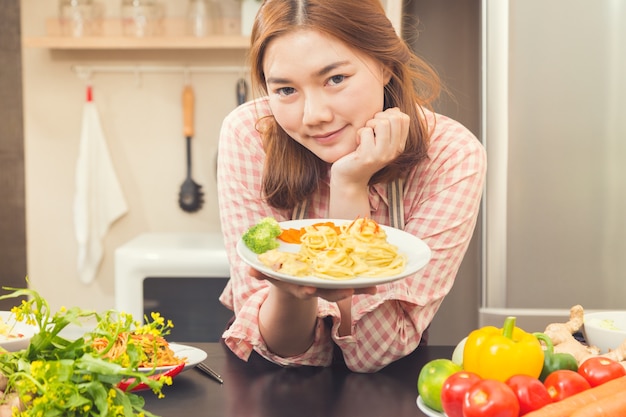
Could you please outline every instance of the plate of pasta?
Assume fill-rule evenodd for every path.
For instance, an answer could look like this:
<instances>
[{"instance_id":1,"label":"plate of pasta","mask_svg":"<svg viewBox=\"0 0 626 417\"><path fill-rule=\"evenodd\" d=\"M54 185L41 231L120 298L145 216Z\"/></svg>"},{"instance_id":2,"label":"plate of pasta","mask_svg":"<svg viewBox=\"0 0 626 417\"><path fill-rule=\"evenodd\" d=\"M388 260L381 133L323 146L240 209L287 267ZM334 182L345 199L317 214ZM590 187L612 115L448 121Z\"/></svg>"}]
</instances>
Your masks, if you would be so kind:
<instances>
[{"instance_id":1,"label":"plate of pasta","mask_svg":"<svg viewBox=\"0 0 626 417\"><path fill-rule=\"evenodd\" d=\"M398 229L378 224L375 220L359 218L355 220L327 219L311 219L286 221L278 223L283 231L299 234L300 243L291 243L278 239L279 247L260 254L254 253L241 239L237 245L237 253L245 263L267 276L290 283L330 289L371 287L405 278L419 271L430 261L431 251L425 242L413 235Z\"/></svg>"},{"instance_id":2,"label":"plate of pasta","mask_svg":"<svg viewBox=\"0 0 626 417\"><path fill-rule=\"evenodd\" d=\"M199 348L181 344L168 342L163 336L146 333L131 333L121 332L114 341L113 347L109 347L109 339L105 337L95 337L90 343L96 351L104 353L104 357L115 362L124 361L124 357L130 350L141 351L141 360L138 368L139 372L160 374L184 364L182 371L192 368L207 358L207 353Z\"/></svg>"},{"instance_id":3,"label":"plate of pasta","mask_svg":"<svg viewBox=\"0 0 626 417\"><path fill-rule=\"evenodd\" d=\"M153 374L149 377L155 379L164 375L174 379L178 374L194 367L207 358L207 353L201 349L191 346L174 343L168 343L159 348L159 358L153 361L157 363L161 361L169 365L155 366L147 366L139 367L138 371L148 374ZM134 384L135 378L130 378L119 383L118 387L125 391L129 390L135 392L150 389L148 385L144 383Z\"/></svg>"},{"instance_id":4,"label":"plate of pasta","mask_svg":"<svg viewBox=\"0 0 626 417\"><path fill-rule=\"evenodd\" d=\"M187 345L175 343L169 343L169 347L171 350L174 357L181 361L184 361L185 365L181 372L183 372L194 367L207 358L207 353L199 348ZM175 368L177 364L158 366L154 368L150 367L140 367L139 370L145 372L150 372L154 369L156 373L162 373Z\"/></svg>"}]
</instances>

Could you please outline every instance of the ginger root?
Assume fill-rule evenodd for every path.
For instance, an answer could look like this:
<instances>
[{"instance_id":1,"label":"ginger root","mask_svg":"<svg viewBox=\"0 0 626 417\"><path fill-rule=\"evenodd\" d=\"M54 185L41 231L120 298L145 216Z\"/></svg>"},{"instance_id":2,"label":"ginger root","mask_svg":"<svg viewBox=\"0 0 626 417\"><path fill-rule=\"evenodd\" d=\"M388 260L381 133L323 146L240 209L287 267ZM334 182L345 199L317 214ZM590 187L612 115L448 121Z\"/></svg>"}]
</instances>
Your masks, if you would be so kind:
<instances>
[{"instance_id":1,"label":"ginger root","mask_svg":"<svg viewBox=\"0 0 626 417\"><path fill-rule=\"evenodd\" d=\"M573 334L579 331L582 327L584 319L584 308L578 304L570 308L570 316L568 321L564 323L552 323L547 326L544 333L550 337L554 345L554 351L558 353L569 353L575 358L579 365L586 359L591 356L598 355L600 352L597 347L587 346L583 344L574 338Z\"/></svg>"},{"instance_id":2,"label":"ginger root","mask_svg":"<svg viewBox=\"0 0 626 417\"><path fill-rule=\"evenodd\" d=\"M598 347L585 345L576 339L573 334L581 330L584 323L584 308L580 305L576 305L570 308L570 316L568 321L564 323L552 323L547 326L544 333L550 337L554 345L554 352L561 353L569 353L574 357L579 365L591 356L600 356L607 357L621 363L626 369L626 339L621 345L601 355Z\"/></svg>"},{"instance_id":3,"label":"ginger root","mask_svg":"<svg viewBox=\"0 0 626 417\"><path fill-rule=\"evenodd\" d=\"M607 357L621 363L626 369L626 340L620 344L616 349L611 350L607 353L600 355L606 357Z\"/></svg>"}]
</instances>

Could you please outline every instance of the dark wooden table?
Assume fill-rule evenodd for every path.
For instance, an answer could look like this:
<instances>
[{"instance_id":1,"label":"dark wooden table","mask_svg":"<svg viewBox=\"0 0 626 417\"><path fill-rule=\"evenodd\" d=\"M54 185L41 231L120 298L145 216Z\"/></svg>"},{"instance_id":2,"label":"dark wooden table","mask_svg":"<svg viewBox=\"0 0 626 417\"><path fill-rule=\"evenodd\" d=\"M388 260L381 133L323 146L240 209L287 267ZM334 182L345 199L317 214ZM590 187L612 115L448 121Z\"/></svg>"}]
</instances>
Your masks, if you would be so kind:
<instances>
[{"instance_id":1,"label":"dark wooden table","mask_svg":"<svg viewBox=\"0 0 626 417\"><path fill-rule=\"evenodd\" d=\"M390 365L378 372L370 374L353 373L343 366L320 368L303 367L297 368L282 368L261 359L245 362L238 359L221 343L187 343L207 351L208 357L204 362L220 374L225 382L221 385L196 369L191 369L175 377L173 385L164 389L165 398L159 399L150 391L140 393L146 400L146 409L161 417L201 416L214 417L405 417L425 416L416 406L418 373L424 364L433 359L451 357L454 347L448 346L436 346L420 347L410 355Z\"/></svg>"}]
</instances>

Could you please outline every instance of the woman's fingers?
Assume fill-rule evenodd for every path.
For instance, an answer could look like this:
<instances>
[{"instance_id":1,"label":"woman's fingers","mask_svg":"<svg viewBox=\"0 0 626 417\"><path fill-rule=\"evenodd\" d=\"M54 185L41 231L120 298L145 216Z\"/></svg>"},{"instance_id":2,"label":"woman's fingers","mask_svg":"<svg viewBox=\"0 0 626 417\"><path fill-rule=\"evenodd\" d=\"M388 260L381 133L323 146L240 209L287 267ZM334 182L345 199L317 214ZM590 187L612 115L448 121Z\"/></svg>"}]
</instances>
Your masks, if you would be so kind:
<instances>
[{"instance_id":1,"label":"woman's fingers","mask_svg":"<svg viewBox=\"0 0 626 417\"><path fill-rule=\"evenodd\" d=\"M385 155L394 158L403 152L408 135L409 123L410 119L407 115L396 108L391 108L381 112L377 113L374 118L367 122L365 126L372 130L372 134L377 146L377 150L383 151Z\"/></svg>"},{"instance_id":2,"label":"woman's fingers","mask_svg":"<svg viewBox=\"0 0 626 417\"><path fill-rule=\"evenodd\" d=\"M355 289L351 288L331 289L300 285L286 282L269 277L250 267L250 275L259 280L266 280L281 290L289 293L293 296L300 299L309 299L315 297L319 297L331 302L335 302L352 296L356 294L374 294L378 291L375 286L371 287Z\"/></svg>"}]
</instances>

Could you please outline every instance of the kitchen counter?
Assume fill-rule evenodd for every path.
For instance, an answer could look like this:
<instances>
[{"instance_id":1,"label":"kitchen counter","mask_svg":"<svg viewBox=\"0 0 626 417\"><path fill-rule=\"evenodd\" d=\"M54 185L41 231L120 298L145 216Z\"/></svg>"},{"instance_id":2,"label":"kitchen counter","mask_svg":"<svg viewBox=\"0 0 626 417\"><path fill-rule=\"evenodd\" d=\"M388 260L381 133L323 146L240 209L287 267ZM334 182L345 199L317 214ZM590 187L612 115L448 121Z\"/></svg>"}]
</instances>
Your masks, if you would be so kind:
<instances>
[{"instance_id":1,"label":"kitchen counter","mask_svg":"<svg viewBox=\"0 0 626 417\"><path fill-rule=\"evenodd\" d=\"M404 417L425 416L416 406L418 373L423 365L433 359L451 357L454 346L429 346L419 347L411 354L376 373L368 374L352 373L343 365L324 368L301 367L297 368L281 368L254 355L249 362L242 361L221 343L188 343L207 352L208 356L204 362L224 378L223 386L196 369L190 369L176 377L172 386L164 387L165 398L159 399L149 391L140 393L146 400L146 409L161 417L199 416L216 417L314 417L381 417L385 416Z\"/></svg>"}]
</instances>

